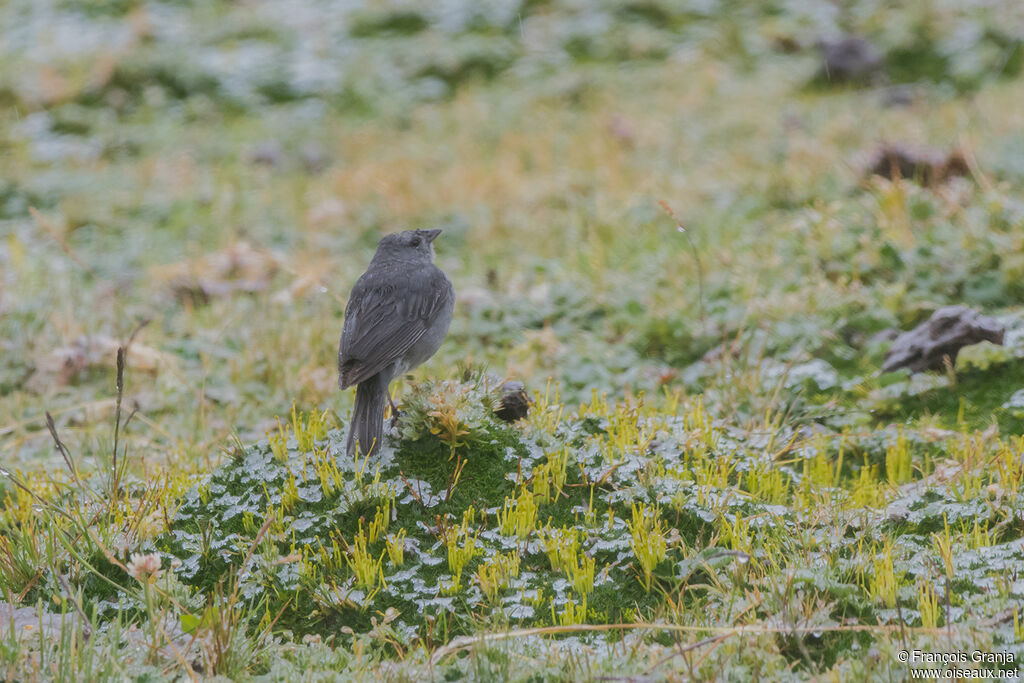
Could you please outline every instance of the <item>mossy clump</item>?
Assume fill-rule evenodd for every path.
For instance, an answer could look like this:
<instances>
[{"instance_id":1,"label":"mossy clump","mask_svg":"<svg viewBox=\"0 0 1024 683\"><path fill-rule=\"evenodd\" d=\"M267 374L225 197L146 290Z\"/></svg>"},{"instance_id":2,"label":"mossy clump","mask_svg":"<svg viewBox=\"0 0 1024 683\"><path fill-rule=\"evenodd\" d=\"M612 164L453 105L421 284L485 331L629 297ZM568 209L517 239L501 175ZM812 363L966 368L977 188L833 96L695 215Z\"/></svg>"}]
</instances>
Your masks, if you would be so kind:
<instances>
[{"instance_id":1,"label":"mossy clump","mask_svg":"<svg viewBox=\"0 0 1024 683\"><path fill-rule=\"evenodd\" d=\"M778 424L754 433L712 419L700 402L676 403L674 411L650 411L641 396L610 403L598 394L569 416L551 391L536 395L530 416L510 426L493 416L500 383L477 372L462 380L420 386L405 398L401 414L379 454L353 460L344 455L344 429L328 427L326 413L297 414L263 442L243 449L184 496L169 529L156 546L178 558L177 577L207 595L228 586L294 634L387 634L393 644L436 643L474 632L480 622L507 628L642 621L694 610L723 609L735 589L773 594L781 571L804 601L827 606L829 618L896 624L919 606L921 581L936 581L928 562L955 564L960 604L983 608L993 567L981 559L967 566L954 557L952 548L985 547L1012 540L1020 531L1009 522L1022 494L1013 444L945 443L940 448L896 429L864 439L851 435L801 437ZM793 647L823 647L835 658L858 639L839 635ZM962 469L938 484L935 460L952 452ZM880 576L874 549L881 546L895 568L891 577ZM754 612L767 618L776 611L767 596ZM994 485L1002 492L984 503L976 493ZM978 467L983 451L999 466L986 472ZM1005 561L1020 554L1007 547Z\"/></svg>"},{"instance_id":2,"label":"mossy clump","mask_svg":"<svg viewBox=\"0 0 1024 683\"><path fill-rule=\"evenodd\" d=\"M622 620L627 611L656 609L659 581L672 578L682 543L669 551L668 517L657 502L667 488L656 477L640 487L634 481L652 434L637 405L610 406L598 397L581 415L559 421L560 406L538 395L535 410L527 419L510 426L493 416L501 385L477 373L464 381L418 387L403 403L405 411L392 431L399 437L374 456L353 460L344 455L344 431L326 428L326 414L296 415L261 443L244 448L185 495L158 547L182 561L176 574L185 583L209 593L226 583L240 582L240 594L298 633L328 633L341 627L371 629L370 615L393 608L402 615L393 623L409 637L426 635L442 625L447 636L468 631L481 617L508 624L539 625Z\"/></svg>"}]
</instances>

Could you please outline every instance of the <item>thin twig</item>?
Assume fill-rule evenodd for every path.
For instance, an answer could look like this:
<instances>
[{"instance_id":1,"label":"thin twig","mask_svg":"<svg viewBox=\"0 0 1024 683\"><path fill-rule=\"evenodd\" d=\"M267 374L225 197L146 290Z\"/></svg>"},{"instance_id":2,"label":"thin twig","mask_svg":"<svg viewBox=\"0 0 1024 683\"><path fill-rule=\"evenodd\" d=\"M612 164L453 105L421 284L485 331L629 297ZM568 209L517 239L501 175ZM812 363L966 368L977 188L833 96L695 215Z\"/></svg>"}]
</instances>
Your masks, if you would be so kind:
<instances>
[{"instance_id":1,"label":"thin twig","mask_svg":"<svg viewBox=\"0 0 1024 683\"><path fill-rule=\"evenodd\" d=\"M124 384L125 355L125 347L121 346L117 349L116 368L116 389L115 418L112 459L111 488L110 496L112 504L117 500L117 490L119 486L118 461L118 454Z\"/></svg>"},{"instance_id":2,"label":"thin twig","mask_svg":"<svg viewBox=\"0 0 1024 683\"><path fill-rule=\"evenodd\" d=\"M707 324L704 300L704 282L703 267L700 255L688 231L667 203L663 200L659 200L659 204L676 223L678 230L684 235L694 260L697 271L698 279L698 298L700 319L705 333L707 333Z\"/></svg>"},{"instance_id":3,"label":"thin twig","mask_svg":"<svg viewBox=\"0 0 1024 683\"><path fill-rule=\"evenodd\" d=\"M46 425L53 440L56 448L64 460L72 476L86 493L91 491L86 487L77 470L77 468L68 450L65 445L59 437L52 415L47 410L45 413Z\"/></svg>"},{"instance_id":4,"label":"thin twig","mask_svg":"<svg viewBox=\"0 0 1024 683\"><path fill-rule=\"evenodd\" d=\"M124 420L123 427L126 428L131 421L139 410L140 407L137 401L133 403L132 409L127 418Z\"/></svg>"},{"instance_id":5,"label":"thin twig","mask_svg":"<svg viewBox=\"0 0 1024 683\"><path fill-rule=\"evenodd\" d=\"M678 656L682 656L691 651L706 645L720 642L728 638L731 634L720 634L718 635L709 637L683 647L677 643L675 649L666 656L647 669L646 673L650 673L661 668L667 662L674 657Z\"/></svg>"},{"instance_id":6,"label":"thin twig","mask_svg":"<svg viewBox=\"0 0 1024 683\"><path fill-rule=\"evenodd\" d=\"M253 555L257 547L273 522L275 518L272 513L268 508L267 518L255 537L246 554L239 568L239 574L244 571L246 566ZM237 601L237 595L240 585L236 575L235 585L230 598L231 605Z\"/></svg>"},{"instance_id":7,"label":"thin twig","mask_svg":"<svg viewBox=\"0 0 1024 683\"><path fill-rule=\"evenodd\" d=\"M413 488L406 478L404 472L400 471L399 474L402 481L413 497L420 505L424 510L428 507L421 497L420 493L413 489Z\"/></svg>"},{"instance_id":8,"label":"thin twig","mask_svg":"<svg viewBox=\"0 0 1024 683\"><path fill-rule=\"evenodd\" d=\"M151 318L142 318L136 325L130 334L127 340L124 344L125 353L127 353L139 332L151 322Z\"/></svg>"},{"instance_id":9,"label":"thin twig","mask_svg":"<svg viewBox=\"0 0 1024 683\"><path fill-rule=\"evenodd\" d=\"M573 632L599 632L615 630L651 630L718 633L726 637L741 635L785 634L837 632L864 632L897 633L904 631L910 631L921 634L938 635L944 633L944 628L907 627L903 625L874 625L862 624L805 626L783 626L777 627L756 625L750 626L719 627L694 625L643 623L591 624L584 624L517 629L501 633L488 633L478 636L464 636L454 639L446 646L436 651L431 658L432 664L437 664L444 658L478 643L540 635L551 635Z\"/></svg>"}]
</instances>

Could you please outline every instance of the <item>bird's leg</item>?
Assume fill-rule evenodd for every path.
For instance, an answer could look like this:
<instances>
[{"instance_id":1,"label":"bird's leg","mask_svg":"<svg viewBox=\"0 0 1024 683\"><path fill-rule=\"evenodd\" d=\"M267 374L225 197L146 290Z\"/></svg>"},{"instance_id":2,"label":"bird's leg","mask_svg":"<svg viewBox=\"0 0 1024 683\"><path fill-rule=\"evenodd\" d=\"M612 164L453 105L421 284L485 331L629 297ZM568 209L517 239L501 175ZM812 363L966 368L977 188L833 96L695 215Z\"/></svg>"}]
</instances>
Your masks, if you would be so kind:
<instances>
[{"instance_id":1,"label":"bird's leg","mask_svg":"<svg viewBox=\"0 0 1024 683\"><path fill-rule=\"evenodd\" d=\"M390 423L390 427L393 428L396 426L400 415L400 412L394 402L389 391L388 393L388 400L391 408L392 414Z\"/></svg>"}]
</instances>

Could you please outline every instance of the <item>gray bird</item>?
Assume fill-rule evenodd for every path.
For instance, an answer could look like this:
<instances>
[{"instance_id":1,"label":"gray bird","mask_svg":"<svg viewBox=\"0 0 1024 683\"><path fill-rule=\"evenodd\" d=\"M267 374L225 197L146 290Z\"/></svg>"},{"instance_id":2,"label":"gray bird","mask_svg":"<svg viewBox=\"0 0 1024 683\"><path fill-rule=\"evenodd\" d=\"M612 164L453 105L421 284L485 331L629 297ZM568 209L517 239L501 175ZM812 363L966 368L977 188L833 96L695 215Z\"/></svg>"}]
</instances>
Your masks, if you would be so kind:
<instances>
[{"instance_id":1,"label":"gray bird","mask_svg":"<svg viewBox=\"0 0 1024 683\"><path fill-rule=\"evenodd\" d=\"M455 297L452 285L444 273L434 265L433 243L441 229L407 231L386 235L380 241L370 265L354 286L347 304L339 351L339 385L342 390L357 384L355 400L346 448L349 455L354 454L357 444L361 453L368 454L378 446L383 436L383 418L385 405L390 402L389 385L394 378L419 366L436 352L445 338L452 317Z\"/></svg>"}]
</instances>

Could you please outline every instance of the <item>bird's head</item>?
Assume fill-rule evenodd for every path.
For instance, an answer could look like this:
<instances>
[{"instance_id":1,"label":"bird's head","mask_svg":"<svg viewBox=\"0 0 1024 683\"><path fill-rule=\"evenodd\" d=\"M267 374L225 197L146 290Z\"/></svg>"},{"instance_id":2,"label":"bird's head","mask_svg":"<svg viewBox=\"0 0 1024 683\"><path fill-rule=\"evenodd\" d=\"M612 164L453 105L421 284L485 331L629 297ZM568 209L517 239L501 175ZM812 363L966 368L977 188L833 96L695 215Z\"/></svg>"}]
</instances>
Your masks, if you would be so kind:
<instances>
[{"instance_id":1,"label":"bird's head","mask_svg":"<svg viewBox=\"0 0 1024 683\"><path fill-rule=\"evenodd\" d=\"M434 257L434 251L432 243L442 231L437 229L429 230L411 230L385 235L379 242L374 259L395 260L415 262L431 262Z\"/></svg>"}]
</instances>

